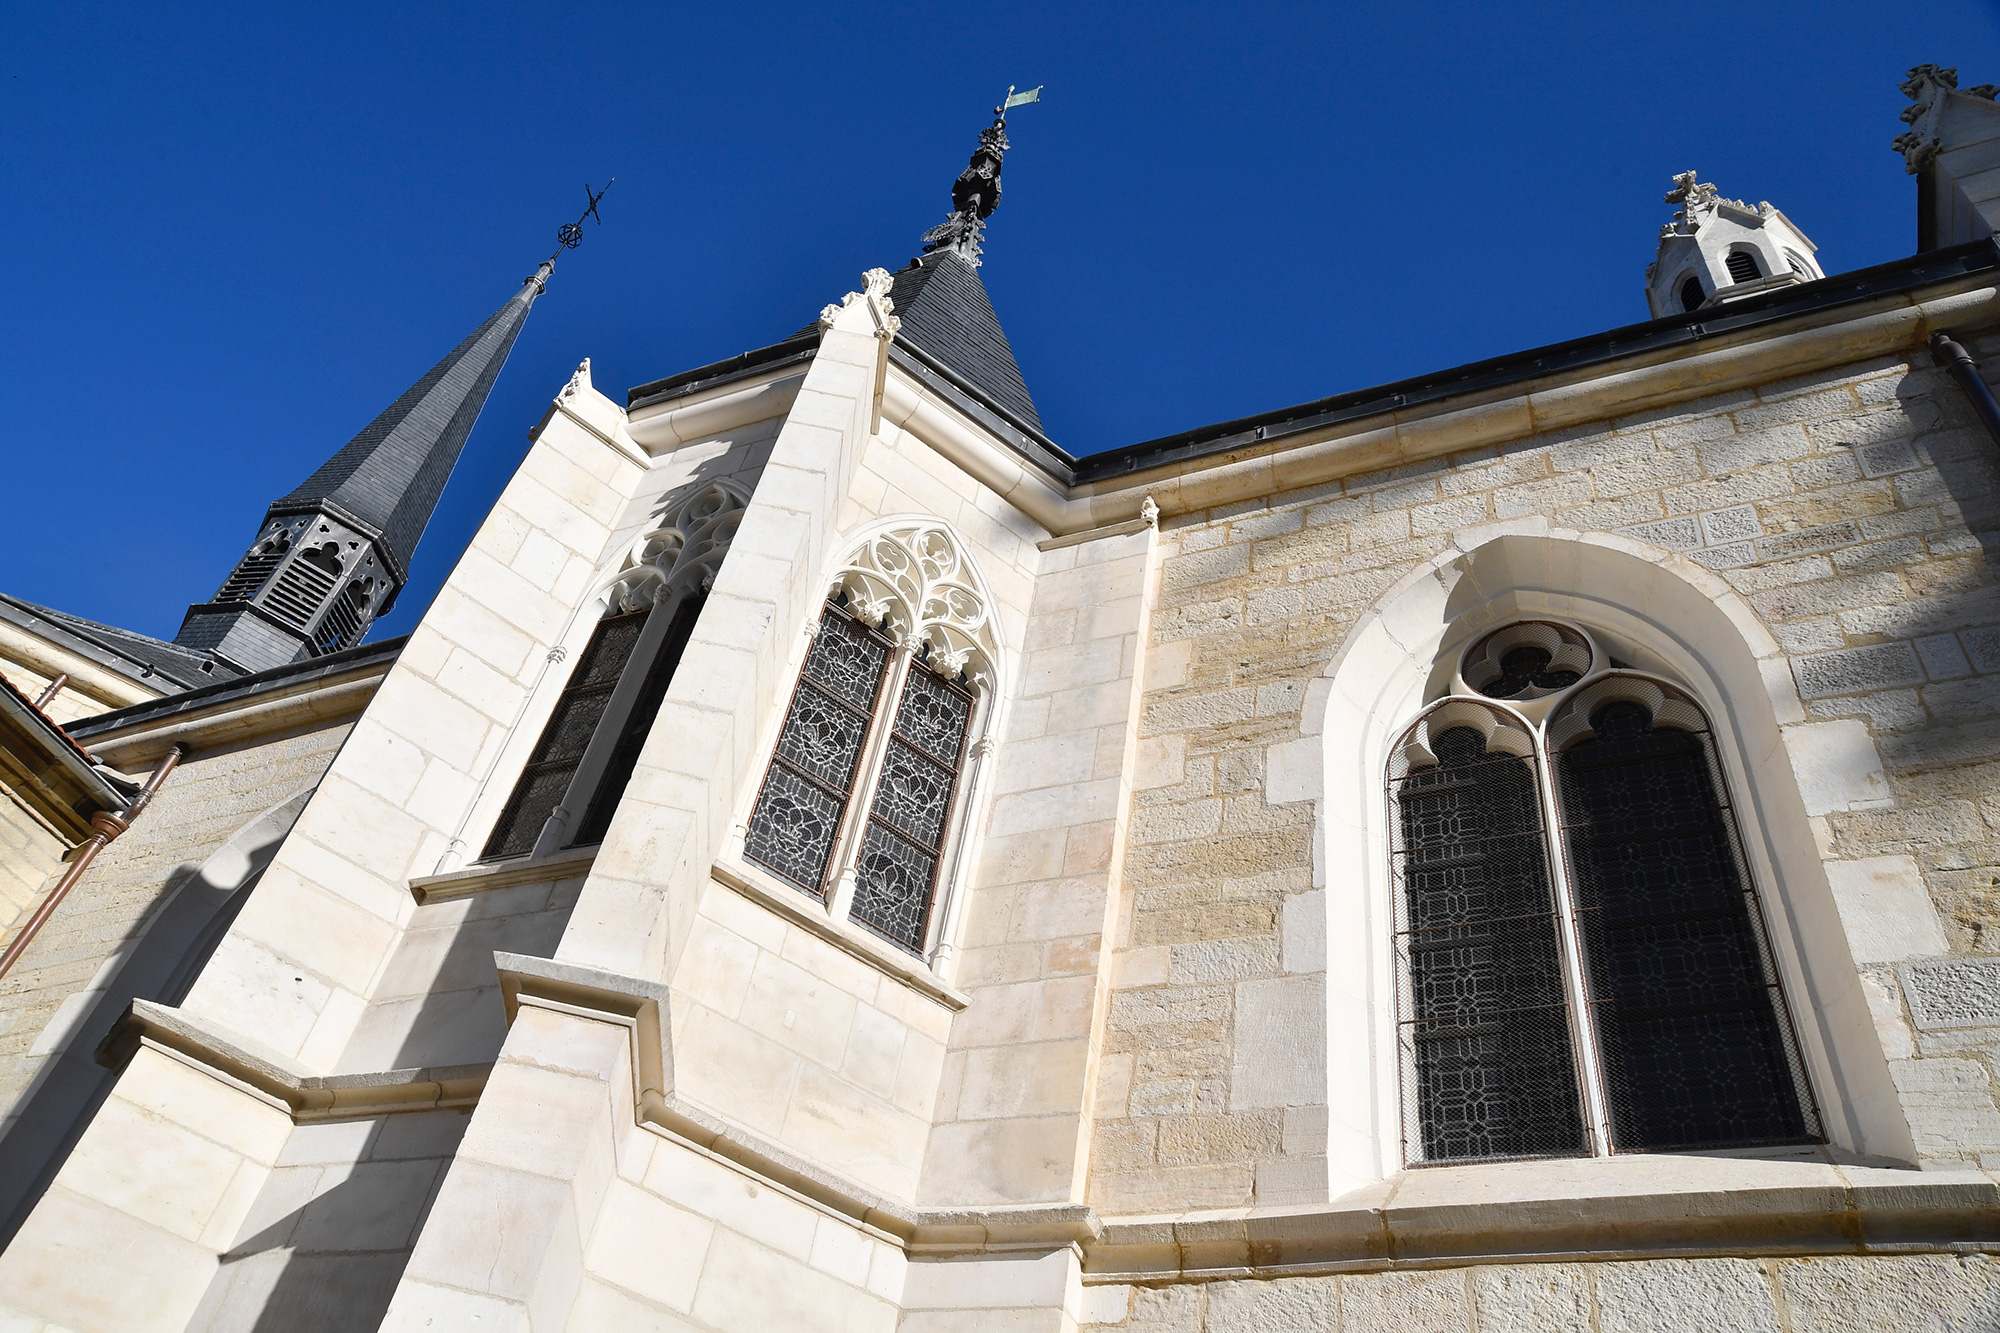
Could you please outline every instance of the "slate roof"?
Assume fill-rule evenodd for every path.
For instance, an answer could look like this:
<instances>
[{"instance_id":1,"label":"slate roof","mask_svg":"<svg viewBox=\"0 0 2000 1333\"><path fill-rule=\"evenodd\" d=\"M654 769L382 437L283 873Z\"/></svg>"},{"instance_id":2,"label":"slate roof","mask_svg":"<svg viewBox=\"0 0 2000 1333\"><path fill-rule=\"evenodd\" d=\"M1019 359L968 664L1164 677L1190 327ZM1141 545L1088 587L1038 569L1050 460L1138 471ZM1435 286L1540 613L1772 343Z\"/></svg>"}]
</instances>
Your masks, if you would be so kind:
<instances>
[{"instance_id":1,"label":"slate roof","mask_svg":"<svg viewBox=\"0 0 2000 1333\"><path fill-rule=\"evenodd\" d=\"M298 487L271 505L270 515L310 512L328 502L343 516L379 531L400 582L469 434L541 288L532 278L503 306Z\"/></svg>"},{"instance_id":2,"label":"slate roof","mask_svg":"<svg viewBox=\"0 0 2000 1333\"><path fill-rule=\"evenodd\" d=\"M896 340L948 372L1038 437L1044 435L1037 411L977 270L954 250L944 249L919 256L892 275L891 300L901 327ZM628 397L628 409L637 406L639 397L658 398L679 387L680 381L711 373L716 367L707 367L634 389ZM815 323L761 353L746 353L732 361L761 356L818 333Z\"/></svg>"},{"instance_id":3,"label":"slate roof","mask_svg":"<svg viewBox=\"0 0 2000 1333\"><path fill-rule=\"evenodd\" d=\"M894 274L890 296L901 327L898 337L953 371L1039 435L1042 425L1009 343L976 270L954 250L944 249L919 257Z\"/></svg>"},{"instance_id":4,"label":"slate roof","mask_svg":"<svg viewBox=\"0 0 2000 1333\"><path fill-rule=\"evenodd\" d=\"M0 594L0 618L18 625L132 679L149 681L171 693L230 679L237 673L228 667L211 661L207 656L175 644Z\"/></svg>"}]
</instances>

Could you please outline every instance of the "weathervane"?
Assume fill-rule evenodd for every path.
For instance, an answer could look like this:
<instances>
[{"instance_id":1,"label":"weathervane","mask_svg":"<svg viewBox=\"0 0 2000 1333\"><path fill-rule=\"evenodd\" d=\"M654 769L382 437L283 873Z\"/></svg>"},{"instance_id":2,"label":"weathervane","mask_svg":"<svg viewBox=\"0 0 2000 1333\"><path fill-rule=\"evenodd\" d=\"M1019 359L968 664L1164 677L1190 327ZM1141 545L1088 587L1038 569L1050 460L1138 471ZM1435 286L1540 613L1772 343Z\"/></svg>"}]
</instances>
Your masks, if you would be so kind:
<instances>
[{"instance_id":1,"label":"weathervane","mask_svg":"<svg viewBox=\"0 0 2000 1333\"><path fill-rule=\"evenodd\" d=\"M994 108L995 123L981 131L979 144L966 168L955 180L952 192L953 214L923 236L925 253L945 249L955 250L972 267L979 267L985 220L994 212L1000 202L1002 161L1009 144L1005 133L1006 113L1014 107L1039 101L1044 84L1018 94L1011 84L1001 104Z\"/></svg>"},{"instance_id":2,"label":"weathervane","mask_svg":"<svg viewBox=\"0 0 2000 1333\"><path fill-rule=\"evenodd\" d=\"M537 274L527 281L534 283L544 283L552 272L554 263L564 250L575 249L580 243L584 234L580 223L587 219L594 219L601 227L602 219L597 208L597 204L615 181L615 177L608 180L605 191L593 191L587 182L585 187L587 200L586 208L575 222L562 224L557 233L558 249L539 266Z\"/></svg>"}]
</instances>

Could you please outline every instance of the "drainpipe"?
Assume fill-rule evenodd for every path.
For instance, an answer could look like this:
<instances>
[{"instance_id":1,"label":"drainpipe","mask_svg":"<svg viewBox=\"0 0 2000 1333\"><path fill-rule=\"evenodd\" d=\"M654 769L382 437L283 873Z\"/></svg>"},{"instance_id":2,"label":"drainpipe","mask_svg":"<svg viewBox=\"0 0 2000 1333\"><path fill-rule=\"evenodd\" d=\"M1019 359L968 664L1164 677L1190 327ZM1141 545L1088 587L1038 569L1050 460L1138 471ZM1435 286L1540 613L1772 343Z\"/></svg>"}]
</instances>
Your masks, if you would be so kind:
<instances>
[{"instance_id":1,"label":"drainpipe","mask_svg":"<svg viewBox=\"0 0 2000 1333\"><path fill-rule=\"evenodd\" d=\"M92 816L91 823L94 832L78 849L62 877L0 956L0 977L4 977L18 960L67 894L88 869L101 849L125 831L143 810L184 756L185 748L178 744L170 748L141 791L122 812L100 811Z\"/></svg>"},{"instance_id":2,"label":"drainpipe","mask_svg":"<svg viewBox=\"0 0 2000 1333\"><path fill-rule=\"evenodd\" d=\"M1930 346L1939 364L1951 374L1969 400L1996 444L2000 444L2000 402L1996 402L1993 392L1980 375L1976 364L1968 351L1945 331L1939 331L1930 338Z\"/></svg>"},{"instance_id":3,"label":"drainpipe","mask_svg":"<svg viewBox=\"0 0 2000 1333\"><path fill-rule=\"evenodd\" d=\"M44 708L54 699L68 679L67 673L58 673L47 685L36 700L34 705L38 710Z\"/></svg>"}]
</instances>

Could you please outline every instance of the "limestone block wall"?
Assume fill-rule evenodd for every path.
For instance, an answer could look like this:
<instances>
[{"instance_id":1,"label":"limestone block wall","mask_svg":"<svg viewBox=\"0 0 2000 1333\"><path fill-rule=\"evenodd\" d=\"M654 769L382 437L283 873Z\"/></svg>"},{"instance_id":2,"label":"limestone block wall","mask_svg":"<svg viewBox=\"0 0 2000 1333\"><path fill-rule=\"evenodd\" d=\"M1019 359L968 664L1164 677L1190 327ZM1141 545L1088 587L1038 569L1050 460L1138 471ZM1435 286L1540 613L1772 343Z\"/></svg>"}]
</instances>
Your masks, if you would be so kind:
<instances>
[{"instance_id":1,"label":"limestone block wall","mask_svg":"<svg viewBox=\"0 0 2000 1333\"><path fill-rule=\"evenodd\" d=\"M914 1199L936 1106L953 1006L838 948L717 881L703 891L701 910L675 978L673 1021L684 1095L892 1197ZM1033 541L1039 532L1006 502L892 424L867 440L839 509L838 533L828 540L832 563L875 521L906 515L943 519L958 533L996 600L994 620L1007 655L1001 669L1018 678L1036 569L1043 558ZM739 817L747 816L783 716L783 692L759 728L761 744L743 786L728 795ZM799 630L819 617L814 603L785 632L784 686L797 674L808 642ZM1000 735L1012 736L1016 715L1005 680L1000 683ZM960 967L958 977L981 1008L976 981ZM969 815L976 846L984 804ZM790 897L797 891L778 883L774 892Z\"/></svg>"},{"instance_id":2,"label":"limestone block wall","mask_svg":"<svg viewBox=\"0 0 2000 1333\"><path fill-rule=\"evenodd\" d=\"M1192 1284L1161 1288L1103 1286L1086 1289L1083 1329L1159 1333L1408 1333L1412 1330L1498 1329L1600 1333L1677 1328L1753 1333L1897 1333L1918 1327L1938 1333L1970 1333L2000 1325L2000 1267L1987 1255L1779 1259L1666 1259L1626 1263L1514 1265Z\"/></svg>"},{"instance_id":3,"label":"limestone block wall","mask_svg":"<svg viewBox=\"0 0 2000 1333\"><path fill-rule=\"evenodd\" d=\"M1265 501L1181 517L1166 532L1140 741L1145 758L1125 876L1132 909L1122 929L1106 1042L1109 1071L1092 1150L1090 1199L1115 1213L1324 1199L1327 1077L1312 1058L1328 940L1340 945L1341 920L1327 920L1312 842L1318 767L1300 760L1325 708L1324 668L1375 600L1474 528L1529 521L1634 539L1712 570L1779 646L1772 661L1802 713L1780 719L1855 963L1862 969L1920 1155L1934 1163L2000 1162L1992 1026L1920 1027L1899 988L1912 971L1931 977L1955 1023L1988 1011L1963 997L1971 973L1940 979L1910 960L1995 952L1995 771L2000 603L1985 552L2000 509L2000 460L1953 386L1925 362L1871 362L1644 415L1362 475Z\"/></svg>"},{"instance_id":4,"label":"limestone block wall","mask_svg":"<svg viewBox=\"0 0 2000 1333\"><path fill-rule=\"evenodd\" d=\"M344 722L269 738L236 747L193 754L179 765L141 818L101 854L0 986L0 1116L10 1109L53 1050L39 1040L65 1001L85 990L102 964L179 882L240 828L276 803L317 783L351 728Z\"/></svg>"},{"instance_id":5,"label":"limestone block wall","mask_svg":"<svg viewBox=\"0 0 2000 1333\"><path fill-rule=\"evenodd\" d=\"M9 792L0 792L0 948L5 946L41 898L61 864L61 857L70 844Z\"/></svg>"}]
</instances>

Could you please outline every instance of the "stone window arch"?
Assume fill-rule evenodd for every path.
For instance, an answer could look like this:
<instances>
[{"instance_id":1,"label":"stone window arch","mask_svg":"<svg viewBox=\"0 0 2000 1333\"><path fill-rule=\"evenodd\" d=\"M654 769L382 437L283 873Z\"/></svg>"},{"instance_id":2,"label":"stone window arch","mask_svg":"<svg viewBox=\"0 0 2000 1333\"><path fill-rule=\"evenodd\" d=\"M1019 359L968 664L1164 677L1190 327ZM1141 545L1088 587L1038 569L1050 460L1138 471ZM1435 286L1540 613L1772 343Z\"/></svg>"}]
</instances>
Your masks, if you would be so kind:
<instances>
[{"instance_id":1,"label":"stone window arch","mask_svg":"<svg viewBox=\"0 0 2000 1333\"><path fill-rule=\"evenodd\" d=\"M990 595L955 534L940 522L908 520L887 523L859 544L833 576L744 833L743 857L824 904L834 920L847 920L911 953L928 959L938 952L946 899L958 863L978 760L986 753L995 710L998 642Z\"/></svg>"},{"instance_id":2,"label":"stone window arch","mask_svg":"<svg viewBox=\"0 0 2000 1333\"><path fill-rule=\"evenodd\" d=\"M1486 632L1461 654L1452 693L1423 709L1392 749L1387 769L1404 1161L1412 1163L1767 1147L1825 1141L1706 711L1689 690L1660 676L1611 665L1596 636L1575 625L1535 618Z\"/></svg>"},{"instance_id":3,"label":"stone window arch","mask_svg":"<svg viewBox=\"0 0 2000 1333\"><path fill-rule=\"evenodd\" d=\"M739 484L725 480L708 483L677 499L654 526L634 540L588 606L599 612L594 627L486 842L482 859L548 855L568 847L592 846L602 842L720 565L741 521L749 496Z\"/></svg>"}]
</instances>

